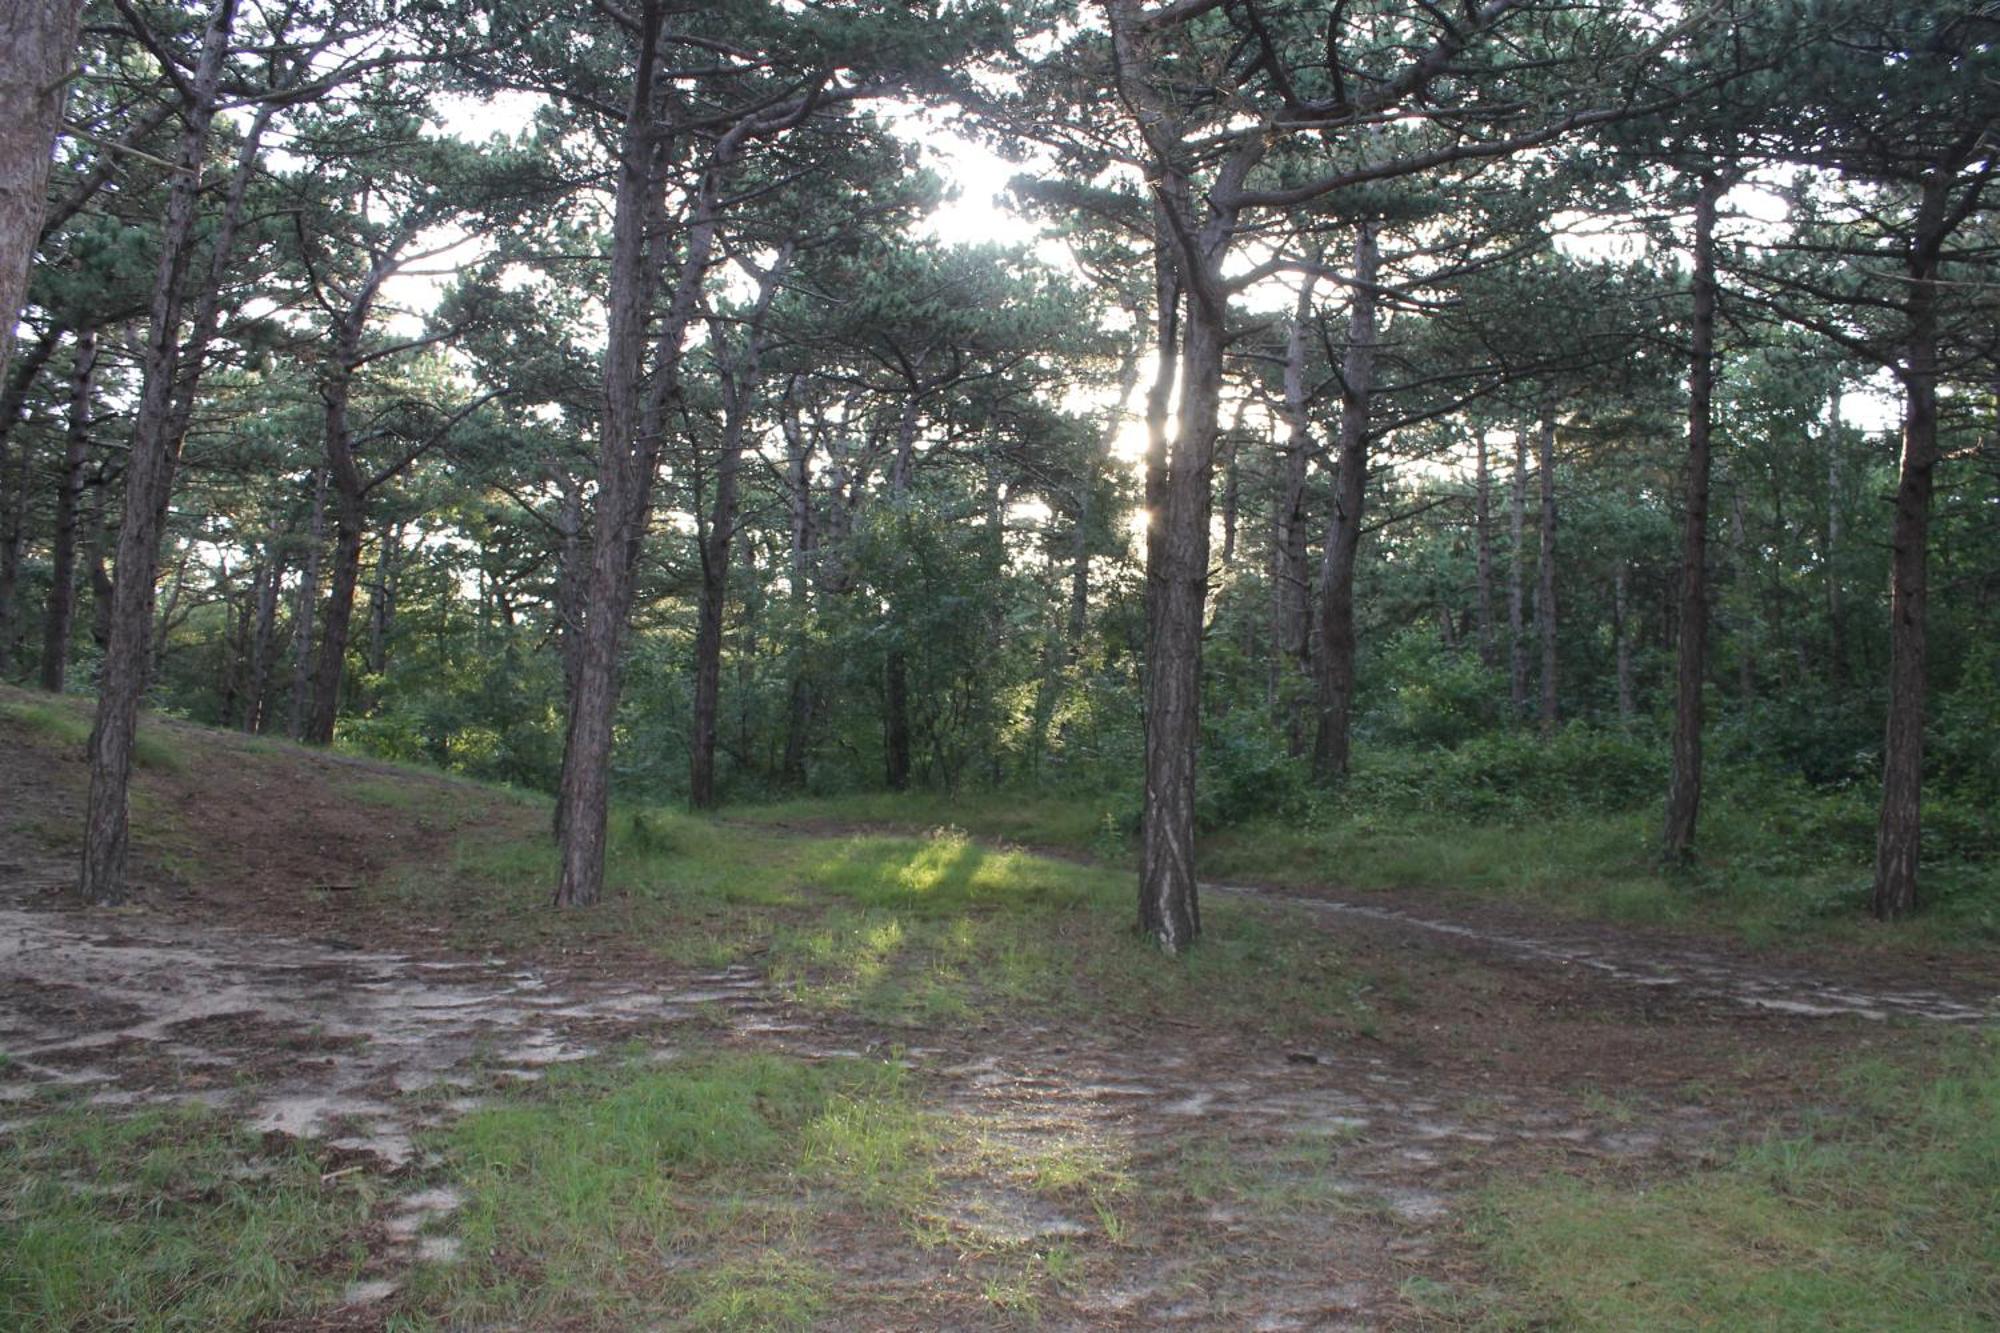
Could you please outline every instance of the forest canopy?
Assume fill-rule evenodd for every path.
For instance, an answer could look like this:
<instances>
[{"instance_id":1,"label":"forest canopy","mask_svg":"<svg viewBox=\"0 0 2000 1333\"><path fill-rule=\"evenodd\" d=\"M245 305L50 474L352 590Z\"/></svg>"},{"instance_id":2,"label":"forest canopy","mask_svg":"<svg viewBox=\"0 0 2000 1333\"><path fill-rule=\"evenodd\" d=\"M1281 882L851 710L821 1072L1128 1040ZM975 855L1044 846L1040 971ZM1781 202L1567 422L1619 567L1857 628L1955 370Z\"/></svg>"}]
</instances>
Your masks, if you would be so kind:
<instances>
[{"instance_id":1,"label":"forest canopy","mask_svg":"<svg viewBox=\"0 0 2000 1333\"><path fill-rule=\"evenodd\" d=\"M0 64L0 604L0 679L98 695L80 894L115 903L127 892L127 786L140 707L554 793L560 905L599 899L613 798L721 802L879 790L1075 793L1102 807L1106 838L1137 841L1140 927L1171 954L1196 940L1198 841L1244 823L1647 811L1645 859L1699 877L1719 793L1787 858L1809 858L1837 908L1891 917L1951 902L2000 923L2000 349L1995 348L2000 14L1985 0L1340 0L503 3L498 0L58 0L14 21ZM943 240L935 217L956 190L958 216L992 193L1024 243ZM1009 162L1011 181L952 178L965 158Z\"/></svg>"}]
</instances>

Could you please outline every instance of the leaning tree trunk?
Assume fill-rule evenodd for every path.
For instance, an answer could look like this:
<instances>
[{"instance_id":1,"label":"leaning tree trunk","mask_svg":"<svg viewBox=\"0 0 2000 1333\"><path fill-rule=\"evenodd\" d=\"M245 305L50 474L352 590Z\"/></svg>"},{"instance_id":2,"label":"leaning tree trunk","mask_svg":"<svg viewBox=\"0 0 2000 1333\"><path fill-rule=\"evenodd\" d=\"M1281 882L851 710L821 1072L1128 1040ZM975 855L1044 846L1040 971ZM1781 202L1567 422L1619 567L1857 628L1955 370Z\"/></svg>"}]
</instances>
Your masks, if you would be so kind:
<instances>
[{"instance_id":1,"label":"leaning tree trunk","mask_svg":"<svg viewBox=\"0 0 2000 1333\"><path fill-rule=\"evenodd\" d=\"M0 381L4 381L12 356L19 314L24 303L31 264L40 238L54 145L76 54L82 0L22 0L0 8Z\"/></svg>"},{"instance_id":2,"label":"leaning tree trunk","mask_svg":"<svg viewBox=\"0 0 2000 1333\"><path fill-rule=\"evenodd\" d=\"M1939 376L1938 283L1942 225L1933 236L1919 232L1909 269L1907 360L1900 376L1905 393L1903 442L1891 537L1891 653L1883 761L1883 789L1870 911L1880 920L1908 915L1918 904L1924 723L1927 689L1926 640L1928 527L1938 453L1937 389ZM1923 211L1932 218L1942 217L1942 186L1927 182Z\"/></svg>"},{"instance_id":3,"label":"leaning tree trunk","mask_svg":"<svg viewBox=\"0 0 2000 1333\"><path fill-rule=\"evenodd\" d=\"M98 709L89 742L90 778L79 894L86 901L117 904L125 898L128 833L127 795L140 702L145 689L159 538L172 485L177 443L170 421L181 370L181 322L188 269L195 249L201 179L236 0L218 0L207 26L184 113L179 169L174 176L160 237L160 260L153 295L141 393L131 438L107 647L101 672Z\"/></svg>"},{"instance_id":4,"label":"leaning tree trunk","mask_svg":"<svg viewBox=\"0 0 2000 1333\"><path fill-rule=\"evenodd\" d=\"M1542 421L1539 432L1540 548L1535 613L1541 660L1538 724L1543 735L1553 734L1559 718L1556 582L1557 509L1555 487L1554 448L1556 429L1553 418Z\"/></svg>"},{"instance_id":5,"label":"leaning tree trunk","mask_svg":"<svg viewBox=\"0 0 2000 1333\"><path fill-rule=\"evenodd\" d=\"M1685 864L1693 857L1702 787L1703 697L1709 627L1707 561L1707 542L1710 496L1714 342L1718 297L1715 270L1714 239L1717 205L1725 183L1713 178L1705 181L1696 199L1687 465L1680 586L1675 713L1672 740L1672 764L1662 849L1667 864Z\"/></svg>"},{"instance_id":6,"label":"leaning tree trunk","mask_svg":"<svg viewBox=\"0 0 2000 1333\"><path fill-rule=\"evenodd\" d=\"M91 443L92 392L97 345L95 330L79 330L75 344L63 471L58 491L49 598L46 606L40 682L44 689L60 694L65 687L69 645L74 619L77 540L80 507Z\"/></svg>"},{"instance_id":7,"label":"leaning tree trunk","mask_svg":"<svg viewBox=\"0 0 2000 1333\"><path fill-rule=\"evenodd\" d=\"M1344 778L1349 771L1355 670L1354 580L1362 527L1368 465L1368 434L1376 359L1379 255L1374 224L1362 224L1357 230L1347 345L1344 360L1334 513L1323 550L1318 651L1314 654L1319 692L1313 762L1314 777L1323 784Z\"/></svg>"}]
</instances>

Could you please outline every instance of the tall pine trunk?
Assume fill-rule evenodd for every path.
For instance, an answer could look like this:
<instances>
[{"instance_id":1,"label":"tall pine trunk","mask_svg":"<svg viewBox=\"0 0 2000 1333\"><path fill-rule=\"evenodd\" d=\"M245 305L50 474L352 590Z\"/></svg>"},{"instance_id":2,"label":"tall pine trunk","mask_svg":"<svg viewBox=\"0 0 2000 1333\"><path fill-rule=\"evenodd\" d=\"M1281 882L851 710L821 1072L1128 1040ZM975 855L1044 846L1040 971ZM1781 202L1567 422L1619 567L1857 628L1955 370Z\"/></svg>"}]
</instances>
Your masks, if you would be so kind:
<instances>
[{"instance_id":1,"label":"tall pine trunk","mask_svg":"<svg viewBox=\"0 0 2000 1333\"><path fill-rule=\"evenodd\" d=\"M1514 463L1510 493L1510 519L1511 543L1507 590L1509 643L1509 687L1510 719L1516 723L1525 715L1527 696L1527 647L1523 615L1526 554L1525 536L1526 490L1528 467L1528 440L1525 428L1515 432Z\"/></svg>"},{"instance_id":2,"label":"tall pine trunk","mask_svg":"<svg viewBox=\"0 0 2000 1333\"><path fill-rule=\"evenodd\" d=\"M1535 601L1535 620L1540 649L1540 688L1538 714L1539 729L1545 736L1553 733L1558 723L1559 707L1556 578L1558 512L1555 487L1555 450L1556 427L1553 418L1544 418L1539 429L1540 534L1537 591Z\"/></svg>"},{"instance_id":3,"label":"tall pine trunk","mask_svg":"<svg viewBox=\"0 0 2000 1333\"><path fill-rule=\"evenodd\" d=\"M1368 437L1376 359L1379 256L1374 223L1358 226L1353 253L1354 278L1342 378L1342 404L1336 465L1334 513L1323 550L1318 650L1315 654L1319 692L1313 766L1315 778L1323 783L1345 778L1349 770L1355 669L1354 581L1364 513L1368 464Z\"/></svg>"},{"instance_id":4,"label":"tall pine trunk","mask_svg":"<svg viewBox=\"0 0 2000 1333\"><path fill-rule=\"evenodd\" d=\"M738 477L749 428L749 419L761 377L761 342L764 320L790 260L789 245L760 280L758 298L739 353L732 355L720 325L711 326L725 408L723 436L716 462L715 492L699 546L702 580L699 598L692 711L690 778L690 805L699 811L716 805L715 775L723 631L728 597L728 574L738 518Z\"/></svg>"},{"instance_id":5,"label":"tall pine trunk","mask_svg":"<svg viewBox=\"0 0 2000 1333\"><path fill-rule=\"evenodd\" d=\"M1484 429L1475 429L1474 543L1475 549L1475 607L1478 654L1483 665L1490 669L1498 664L1494 617L1493 566L1493 539L1491 521L1491 481L1488 444Z\"/></svg>"},{"instance_id":6,"label":"tall pine trunk","mask_svg":"<svg viewBox=\"0 0 2000 1333\"><path fill-rule=\"evenodd\" d=\"M1900 374L1905 396L1902 447L1891 537L1891 610L1889 691L1883 755L1883 787L1870 911L1881 920L1907 915L1918 906L1922 778L1927 682L1928 529L1938 455L1939 301L1940 254L1947 230L1945 186L1935 177L1926 182L1908 267L1909 285L1904 307L1908 331L1906 358Z\"/></svg>"},{"instance_id":7,"label":"tall pine trunk","mask_svg":"<svg viewBox=\"0 0 2000 1333\"><path fill-rule=\"evenodd\" d=\"M178 440L171 429L176 387L182 373L181 323L189 269L196 246L199 194L221 76L237 0L218 0L204 31L200 57L191 78L179 158L160 235L160 260L153 293L140 399L132 432L107 646L100 681L98 710L89 741L90 775L79 896L97 903L122 903L127 893L128 814L127 797L139 708L145 690L159 539L171 490ZM188 379L200 368L190 364Z\"/></svg>"},{"instance_id":8,"label":"tall pine trunk","mask_svg":"<svg viewBox=\"0 0 2000 1333\"><path fill-rule=\"evenodd\" d=\"M1208 571L1213 476L1225 332L1222 304L1192 293L1188 299L1180 360L1179 435L1159 487L1162 511L1157 522L1159 541L1148 548L1152 611L1145 685L1145 816L1141 839L1140 928L1168 954L1179 953L1194 941L1200 927L1194 852L1196 762L1200 720L1200 676Z\"/></svg>"},{"instance_id":9,"label":"tall pine trunk","mask_svg":"<svg viewBox=\"0 0 2000 1333\"><path fill-rule=\"evenodd\" d=\"M293 612L293 676L287 733L290 740L304 740L312 707L315 634L325 548L328 469L323 465L316 469L307 528L307 546Z\"/></svg>"}]
</instances>

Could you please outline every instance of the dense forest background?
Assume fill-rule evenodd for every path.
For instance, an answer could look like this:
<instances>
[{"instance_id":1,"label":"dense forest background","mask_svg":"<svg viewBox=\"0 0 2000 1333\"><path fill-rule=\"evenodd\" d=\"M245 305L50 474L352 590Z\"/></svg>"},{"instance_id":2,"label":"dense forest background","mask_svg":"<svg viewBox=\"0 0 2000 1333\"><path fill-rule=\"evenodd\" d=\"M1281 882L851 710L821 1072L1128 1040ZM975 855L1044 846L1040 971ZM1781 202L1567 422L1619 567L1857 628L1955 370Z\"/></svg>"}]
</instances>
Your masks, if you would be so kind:
<instances>
[{"instance_id":1,"label":"dense forest background","mask_svg":"<svg viewBox=\"0 0 2000 1333\"><path fill-rule=\"evenodd\" d=\"M561 793L565 901L594 898L607 792L696 804L899 788L1070 799L1142 856L1142 920L1171 949L1194 930L1192 837L1229 827L1613 821L1617 853L1731 892L1791 876L1814 912L1944 905L2000 930L2000 377L1992 280L2000 19L1986 3L1203 2L666 5L95 0L35 76L61 114L0 421L0 678L103 696L85 891L118 895L130 733L114 701ZM1017 246L948 243L928 222L947 188L931 149L972 142L1008 158L1013 180L963 180L1039 228Z\"/></svg>"}]
</instances>

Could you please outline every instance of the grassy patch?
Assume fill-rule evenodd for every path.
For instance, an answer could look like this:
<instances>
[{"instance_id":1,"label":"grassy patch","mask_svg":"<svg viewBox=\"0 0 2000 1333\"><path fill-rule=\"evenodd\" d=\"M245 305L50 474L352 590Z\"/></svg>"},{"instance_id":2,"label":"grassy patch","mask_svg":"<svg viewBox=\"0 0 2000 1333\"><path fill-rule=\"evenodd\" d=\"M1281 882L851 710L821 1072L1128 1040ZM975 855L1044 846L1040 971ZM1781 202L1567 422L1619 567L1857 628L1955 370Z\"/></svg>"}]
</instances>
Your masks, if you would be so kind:
<instances>
[{"instance_id":1,"label":"grassy patch","mask_svg":"<svg viewBox=\"0 0 2000 1333\"><path fill-rule=\"evenodd\" d=\"M1605 1178L1552 1178L1523 1187L1500 1187L1490 1198L1476 1233L1533 1319L1570 1327L1924 1330L1987 1329L2000 1322L2000 1053L1989 1041L1969 1041L1930 1074L1871 1063L1849 1076L1852 1108L1826 1117L1804 1134L1773 1137L1720 1168L1644 1186Z\"/></svg>"},{"instance_id":2,"label":"grassy patch","mask_svg":"<svg viewBox=\"0 0 2000 1333\"><path fill-rule=\"evenodd\" d=\"M320 1165L304 1146L261 1143L219 1115L198 1108L121 1118L74 1107L45 1114L14 1130L0 1146L0 1326L11 1329L248 1327L327 1304L367 1258L354 1236L368 1214L374 1186L363 1177L322 1184Z\"/></svg>"},{"instance_id":3,"label":"grassy patch","mask_svg":"<svg viewBox=\"0 0 2000 1333\"><path fill-rule=\"evenodd\" d=\"M68 747L81 747L87 744L92 727L92 715L81 706L54 700L44 702L21 698L0 700L0 718L13 723L50 744ZM169 730L142 717L134 743L133 759L139 767L170 772L183 771L187 762L179 739Z\"/></svg>"},{"instance_id":4,"label":"grassy patch","mask_svg":"<svg viewBox=\"0 0 2000 1333\"><path fill-rule=\"evenodd\" d=\"M1200 872L1208 879L1377 891L1418 888L1534 905L1564 915L1623 923L1725 931L1754 945L1783 944L1807 936L1866 946L1939 948L2000 939L2000 863L1936 856L1925 864L1926 912L1887 931L1865 917L1871 823L1853 793L1817 794L1791 788L1719 790L1703 815L1700 865L1690 872L1667 872L1657 863L1658 812L1652 805L1601 811L1574 800L1531 813L1474 801L1466 810L1434 809L1413 798L1403 802L1364 772L1355 789L1294 816L1249 819L1204 832L1199 839ZM733 818L823 831L868 826L899 834L948 822L973 834L1089 856L1103 865L1129 866L1132 852L1119 801L1009 793L966 794L955 800L923 793L865 795L742 808Z\"/></svg>"},{"instance_id":5,"label":"grassy patch","mask_svg":"<svg viewBox=\"0 0 2000 1333\"><path fill-rule=\"evenodd\" d=\"M1172 965L1133 933L1130 875L980 845L955 828L918 836L804 836L656 811L624 811L613 818L605 902L587 912L554 912L545 905L557 872L553 849L544 838L467 842L446 871L415 869L387 890L389 905L444 922L461 948L510 950L528 946L636 945L679 965L716 966L755 955L790 996L822 1011L853 1013L887 1024L919 1026L999 1014L1144 1021L1163 1015L1286 1035L1369 1022L1356 983L1325 932L1303 927L1280 908L1223 901L1207 904L1203 945Z\"/></svg>"},{"instance_id":6,"label":"grassy patch","mask_svg":"<svg viewBox=\"0 0 2000 1333\"><path fill-rule=\"evenodd\" d=\"M828 1299L832 1278L809 1258L815 1231L867 1217L902 1226L927 1199L935 1135L895 1067L857 1062L810 1063L774 1056L708 1055L663 1065L642 1056L553 1070L546 1084L466 1116L437 1138L447 1171L468 1200L454 1221L465 1242L465 1262L427 1267L411 1290L413 1305L456 1326L498 1319L546 1327L571 1321L678 1319L677 1327L758 1328L809 1327Z\"/></svg>"},{"instance_id":7,"label":"grassy patch","mask_svg":"<svg viewBox=\"0 0 2000 1333\"><path fill-rule=\"evenodd\" d=\"M1129 876L981 846L954 829L921 839L862 837L822 844L818 857L801 867L805 885L840 904L807 922L781 928L771 947L772 974L810 1004L859 1013L878 1022L922 1025L996 1012L1144 1021L1162 1015L1287 1036L1328 1025L1365 1022L1356 984L1324 932L1302 927L1282 912L1228 901L1209 905L1202 944L1177 963L1167 963L1132 931Z\"/></svg>"}]
</instances>

